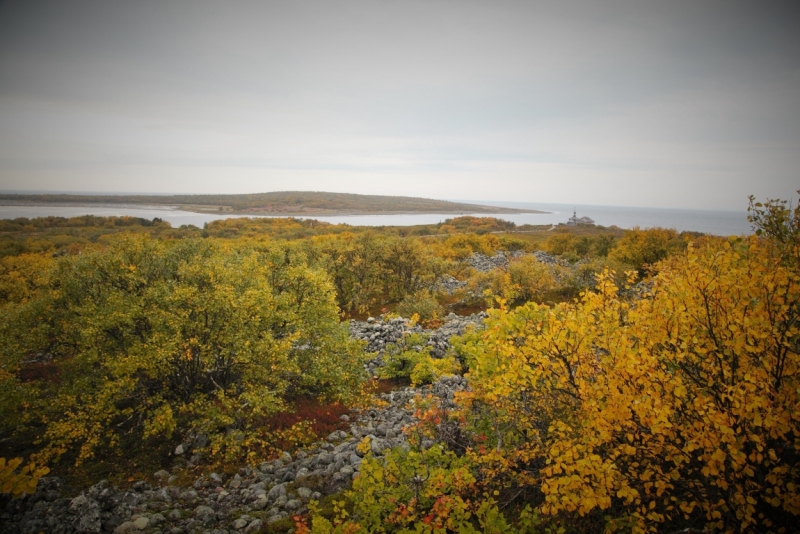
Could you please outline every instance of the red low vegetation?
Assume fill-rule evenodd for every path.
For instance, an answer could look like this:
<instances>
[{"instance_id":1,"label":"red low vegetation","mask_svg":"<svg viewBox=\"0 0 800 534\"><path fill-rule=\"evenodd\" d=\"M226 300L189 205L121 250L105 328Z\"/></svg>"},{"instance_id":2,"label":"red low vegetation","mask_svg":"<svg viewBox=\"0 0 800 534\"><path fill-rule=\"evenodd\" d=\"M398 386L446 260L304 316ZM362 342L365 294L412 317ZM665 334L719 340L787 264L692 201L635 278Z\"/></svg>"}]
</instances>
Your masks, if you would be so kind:
<instances>
[{"instance_id":1,"label":"red low vegetation","mask_svg":"<svg viewBox=\"0 0 800 534\"><path fill-rule=\"evenodd\" d=\"M305 421L311 421L311 429L316 436L324 437L336 430L347 428L346 423L340 419L340 416L349 413L349 408L337 402L322 405L316 398L300 397L293 402L294 410L290 412L281 412L266 419L264 425L275 431L287 430L296 424Z\"/></svg>"},{"instance_id":2,"label":"red low vegetation","mask_svg":"<svg viewBox=\"0 0 800 534\"><path fill-rule=\"evenodd\" d=\"M58 367L52 362L35 362L26 364L18 371L18 377L21 382L46 381L56 383L60 382L60 375Z\"/></svg>"}]
</instances>

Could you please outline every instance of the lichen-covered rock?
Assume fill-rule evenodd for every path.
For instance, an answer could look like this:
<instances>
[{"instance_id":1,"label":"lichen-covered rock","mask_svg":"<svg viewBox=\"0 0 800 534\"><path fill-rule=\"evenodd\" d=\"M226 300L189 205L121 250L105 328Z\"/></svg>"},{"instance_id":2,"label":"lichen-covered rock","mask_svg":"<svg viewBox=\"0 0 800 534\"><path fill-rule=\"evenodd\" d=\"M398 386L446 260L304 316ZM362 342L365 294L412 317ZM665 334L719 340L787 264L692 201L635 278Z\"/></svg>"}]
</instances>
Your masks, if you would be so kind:
<instances>
[{"instance_id":1,"label":"lichen-covered rock","mask_svg":"<svg viewBox=\"0 0 800 534\"><path fill-rule=\"evenodd\" d=\"M313 493L310 488L300 487L296 489L297 496L304 502L308 502L312 497Z\"/></svg>"},{"instance_id":2,"label":"lichen-covered rock","mask_svg":"<svg viewBox=\"0 0 800 534\"><path fill-rule=\"evenodd\" d=\"M244 530L245 533L250 533L259 531L263 526L263 520L259 519L253 519L247 526Z\"/></svg>"},{"instance_id":3,"label":"lichen-covered rock","mask_svg":"<svg viewBox=\"0 0 800 534\"><path fill-rule=\"evenodd\" d=\"M208 526L212 525L216 517L216 513L212 507L205 505L201 505L196 507L194 511L194 518L198 521Z\"/></svg>"},{"instance_id":4,"label":"lichen-covered rock","mask_svg":"<svg viewBox=\"0 0 800 534\"><path fill-rule=\"evenodd\" d=\"M281 497L286 497L286 489L285 484L278 484L269 490L267 494L267 498L274 501Z\"/></svg>"},{"instance_id":5,"label":"lichen-covered rock","mask_svg":"<svg viewBox=\"0 0 800 534\"><path fill-rule=\"evenodd\" d=\"M300 500L296 499L290 499L292 500L288 500L284 505L284 508L289 511L293 511L297 510L302 507L302 503Z\"/></svg>"},{"instance_id":6,"label":"lichen-covered rock","mask_svg":"<svg viewBox=\"0 0 800 534\"><path fill-rule=\"evenodd\" d=\"M370 441L370 448L373 455L378 456L383 455L383 452L387 447L385 440L375 437Z\"/></svg>"},{"instance_id":7,"label":"lichen-covered rock","mask_svg":"<svg viewBox=\"0 0 800 534\"><path fill-rule=\"evenodd\" d=\"M101 512L98 502L82 493L71 500L69 508L69 513L76 516L72 523L76 532L81 533L96 533L101 531Z\"/></svg>"}]
</instances>

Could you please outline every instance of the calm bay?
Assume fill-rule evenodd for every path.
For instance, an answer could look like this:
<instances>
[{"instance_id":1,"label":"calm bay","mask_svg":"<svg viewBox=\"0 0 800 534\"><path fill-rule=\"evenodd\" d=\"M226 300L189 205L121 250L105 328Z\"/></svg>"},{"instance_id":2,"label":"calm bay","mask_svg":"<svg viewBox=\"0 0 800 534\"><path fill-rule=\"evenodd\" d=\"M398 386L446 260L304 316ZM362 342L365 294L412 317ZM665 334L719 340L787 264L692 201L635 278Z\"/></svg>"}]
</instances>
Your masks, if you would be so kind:
<instances>
[{"instance_id":1,"label":"calm bay","mask_svg":"<svg viewBox=\"0 0 800 534\"><path fill-rule=\"evenodd\" d=\"M647 228L656 227L673 228L679 231L694 231L717 235L739 235L752 233L744 211L724 211L576 205L542 203L471 201L487 205L545 211L549 213L527 213L498 215L475 213L453 214L404 214L370 215L316 216L310 218L335 224L346 224L354 226L408 226L437 223L461 215L486 216L497 217L520 225L525 224L539 225L565 223L575 210L579 217L587 216L594 220L596 224L630 229L634 227ZM101 216L132 216L147 219L160 218L171 223L175 228L184 225L193 225L198 227L215 220L252 215L239 215L187 212L167 206L118 205L100 205L70 206L44 205L34 206L15 205L11 206L0 206L0 219L31 218L48 216L73 217L87 214Z\"/></svg>"}]
</instances>

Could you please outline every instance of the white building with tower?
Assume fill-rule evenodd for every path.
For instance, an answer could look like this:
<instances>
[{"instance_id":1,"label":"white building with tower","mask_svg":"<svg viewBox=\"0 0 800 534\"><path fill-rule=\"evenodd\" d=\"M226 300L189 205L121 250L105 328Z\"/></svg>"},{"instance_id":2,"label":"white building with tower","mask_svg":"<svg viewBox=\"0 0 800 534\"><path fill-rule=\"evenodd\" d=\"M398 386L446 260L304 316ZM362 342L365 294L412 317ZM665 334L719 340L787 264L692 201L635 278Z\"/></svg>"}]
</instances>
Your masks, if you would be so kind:
<instances>
[{"instance_id":1,"label":"white building with tower","mask_svg":"<svg viewBox=\"0 0 800 534\"><path fill-rule=\"evenodd\" d=\"M594 225L595 221L588 217L584 217L578 218L576 214L576 210L574 210L572 218L571 216L566 224L566 225L570 226L587 225Z\"/></svg>"}]
</instances>

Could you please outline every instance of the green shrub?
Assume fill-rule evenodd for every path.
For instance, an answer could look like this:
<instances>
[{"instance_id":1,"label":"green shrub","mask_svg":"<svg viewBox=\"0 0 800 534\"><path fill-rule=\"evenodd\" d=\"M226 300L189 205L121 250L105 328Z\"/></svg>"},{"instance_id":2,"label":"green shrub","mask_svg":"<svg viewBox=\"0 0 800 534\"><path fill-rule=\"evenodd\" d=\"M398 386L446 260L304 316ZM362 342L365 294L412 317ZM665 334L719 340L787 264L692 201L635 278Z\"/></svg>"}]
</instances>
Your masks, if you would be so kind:
<instances>
[{"instance_id":1,"label":"green shrub","mask_svg":"<svg viewBox=\"0 0 800 534\"><path fill-rule=\"evenodd\" d=\"M397 311L401 316L408 317L412 317L415 313L418 317L418 320L424 323L435 321L443 315L444 311L432 293L426 290L422 290L406 296L397 307Z\"/></svg>"},{"instance_id":2,"label":"green shrub","mask_svg":"<svg viewBox=\"0 0 800 534\"><path fill-rule=\"evenodd\" d=\"M355 396L363 378L363 352L339 321L333 290L326 274L306 266L304 259L278 247L227 249L206 240L157 241L147 237L127 236L110 240L109 248L57 259L42 283L4 284L15 300L2 304L4 320L0 328L0 365L11 370L29 354L49 354L58 373L58 381L37 380L38 392L28 410L34 427L43 428L44 460L54 459L69 452L79 463L92 457L99 448L117 446L123 436L162 437L190 429L209 435L212 449L229 457L265 447L257 424L262 418L283 410L289 397L304 395L347 401ZM19 395L2 395L2 402L17 402ZM13 377L2 375L3 386L14 386Z\"/></svg>"},{"instance_id":3,"label":"green shrub","mask_svg":"<svg viewBox=\"0 0 800 534\"><path fill-rule=\"evenodd\" d=\"M428 336L424 334L409 334L396 343L391 343L386 346L385 358L385 365L381 368L380 377L385 379L400 378L410 378L412 373L418 364L422 363L426 358L430 358L431 347L427 345L428 340Z\"/></svg>"},{"instance_id":4,"label":"green shrub","mask_svg":"<svg viewBox=\"0 0 800 534\"><path fill-rule=\"evenodd\" d=\"M455 374L461 372L461 366L453 355L443 358L435 358L428 356L422 357L415 365L410 375L411 382L414 387L424 384L429 384L435 382L439 377Z\"/></svg>"}]
</instances>

